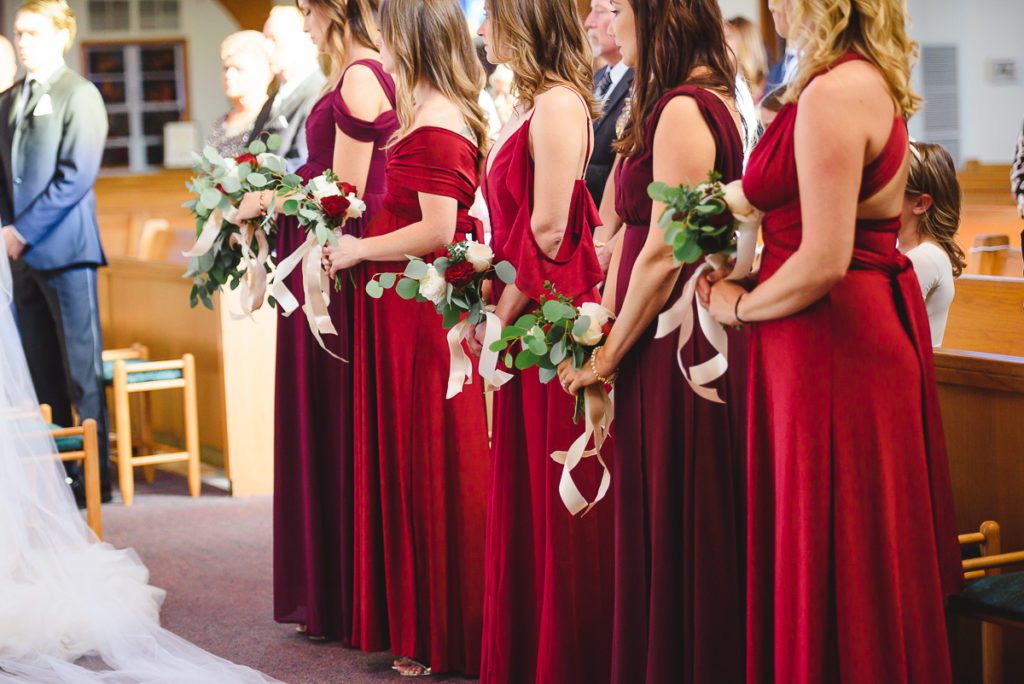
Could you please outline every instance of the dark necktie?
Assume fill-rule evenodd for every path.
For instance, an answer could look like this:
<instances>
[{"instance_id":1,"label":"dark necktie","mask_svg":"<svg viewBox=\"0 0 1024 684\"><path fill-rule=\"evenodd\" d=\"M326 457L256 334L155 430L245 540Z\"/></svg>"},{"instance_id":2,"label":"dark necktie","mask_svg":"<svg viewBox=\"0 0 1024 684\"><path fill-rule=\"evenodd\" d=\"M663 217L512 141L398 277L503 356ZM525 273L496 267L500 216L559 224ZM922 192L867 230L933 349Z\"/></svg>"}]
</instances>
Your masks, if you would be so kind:
<instances>
[{"instance_id":1,"label":"dark necktie","mask_svg":"<svg viewBox=\"0 0 1024 684\"><path fill-rule=\"evenodd\" d=\"M41 85L35 78L28 80L28 91L27 96L23 96L19 109L19 113L15 122L19 125L29 113L30 106L31 108Z\"/></svg>"},{"instance_id":2,"label":"dark necktie","mask_svg":"<svg viewBox=\"0 0 1024 684\"><path fill-rule=\"evenodd\" d=\"M611 68L609 67L604 70L603 75L596 87L594 93L595 97L602 100L607 98L612 85Z\"/></svg>"}]
</instances>

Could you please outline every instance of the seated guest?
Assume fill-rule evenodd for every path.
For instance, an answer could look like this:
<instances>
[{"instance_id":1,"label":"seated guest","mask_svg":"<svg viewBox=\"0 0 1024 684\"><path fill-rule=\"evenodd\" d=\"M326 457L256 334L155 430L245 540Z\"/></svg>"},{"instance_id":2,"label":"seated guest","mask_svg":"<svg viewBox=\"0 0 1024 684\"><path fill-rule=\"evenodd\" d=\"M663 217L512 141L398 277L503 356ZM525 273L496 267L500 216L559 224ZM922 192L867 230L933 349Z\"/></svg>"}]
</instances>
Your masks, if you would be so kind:
<instances>
[{"instance_id":1,"label":"seated guest","mask_svg":"<svg viewBox=\"0 0 1024 684\"><path fill-rule=\"evenodd\" d=\"M1016 201L1017 210L1021 218L1024 218L1024 131L1023 129L1017 141L1011 175L1012 190ZM1021 245L1024 249L1024 230L1021 234Z\"/></svg>"},{"instance_id":2,"label":"seated guest","mask_svg":"<svg viewBox=\"0 0 1024 684\"><path fill-rule=\"evenodd\" d=\"M267 90L273 77L264 36L260 32L248 30L231 34L221 45L221 56L223 67L223 83L225 94L232 104L232 109L216 121L206 142L224 156L236 156L244 152L251 140L254 124L267 98Z\"/></svg>"},{"instance_id":3,"label":"seated guest","mask_svg":"<svg viewBox=\"0 0 1024 684\"><path fill-rule=\"evenodd\" d=\"M965 265L964 252L956 241L956 233L960 224L961 204L961 193L953 160L947 150L940 145L912 142L910 147L912 152L905 199L901 216L902 226L899 233L899 249L912 261L925 299L933 346L941 346L949 309L954 297L954 278L961 274Z\"/></svg>"},{"instance_id":4,"label":"seated guest","mask_svg":"<svg viewBox=\"0 0 1024 684\"><path fill-rule=\"evenodd\" d=\"M759 102L763 96L768 74L768 56L763 42L759 34L756 24L742 16L737 16L725 21L725 35L729 46L735 58L738 73L745 79L755 102Z\"/></svg>"},{"instance_id":5,"label":"seated guest","mask_svg":"<svg viewBox=\"0 0 1024 684\"><path fill-rule=\"evenodd\" d=\"M615 153L612 148L617 139L617 123L622 112L633 81L633 71L623 62L616 42L608 30L614 16L609 0L592 0L591 9L584 24L596 57L600 58L606 65L595 72L595 84L594 95L601 108L601 117L594 119L594 149L586 174L587 187L596 204L600 206L606 184L615 161Z\"/></svg>"},{"instance_id":6,"label":"seated guest","mask_svg":"<svg viewBox=\"0 0 1024 684\"><path fill-rule=\"evenodd\" d=\"M16 61L14 49L11 43L7 38L0 36L0 92L4 91L11 87L15 80L18 68Z\"/></svg>"},{"instance_id":7,"label":"seated guest","mask_svg":"<svg viewBox=\"0 0 1024 684\"><path fill-rule=\"evenodd\" d=\"M277 6L272 9L263 31L266 41L270 68L278 82L278 89L264 104L252 128L256 135L278 134L282 139L282 145L276 152L286 159L288 171L293 173L307 161L308 153L305 128L309 114L324 89L326 79L319 66L317 49L310 37L303 29L303 17L299 9L293 6Z\"/></svg>"}]
</instances>

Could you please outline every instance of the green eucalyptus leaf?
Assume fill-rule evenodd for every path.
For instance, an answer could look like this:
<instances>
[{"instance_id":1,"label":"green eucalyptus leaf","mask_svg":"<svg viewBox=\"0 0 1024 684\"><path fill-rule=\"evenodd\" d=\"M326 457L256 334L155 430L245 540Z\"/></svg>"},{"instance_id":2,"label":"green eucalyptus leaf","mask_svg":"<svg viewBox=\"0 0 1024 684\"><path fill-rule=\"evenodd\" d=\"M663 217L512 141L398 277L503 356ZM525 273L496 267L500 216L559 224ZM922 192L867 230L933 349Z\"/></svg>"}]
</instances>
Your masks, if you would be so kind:
<instances>
[{"instance_id":1,"label":"green eucalyptus leaf","mask_svg":"<svg viewBox=\"0 0 1024 684\"><path fill-rule=\"evenodd\" d=\"M221 192L215 188L208 188L202 192L199 199L199 203L210 209L214 208L218 206L223 196Z\"/></svg>"},{"instance_id":2,"label":"green eucalyptus leaf","mask_svg":"<svg viewBox=\"0 0 1024 684\"><path fill-rule=\"evenodd\" d=\"M395 288L395 290L399 297L405 300L412 300L417 297L419 290L419 284L418 280L405 277L399 280Z\"/></svg>"},{"instance_id":3,"label":"green eucalyptus leaf","mask_svg":"<svg viewBox=\"0 0 1024 684\"><path fill-rule=\"evenodd\" d=\"M516 356L514 364L515 368L520 370L524 370L537 365L539 361L539 356L528 350L524 350Z\"/></svg>"},{"instance_id":4,"label":"green eucalyptus leaf","mask_svg":"<svg viewBox=\"0 0 1024 684\"><path fill-rule=\"evenodd\" d=\"M299 202L294 199L284 200L284 202L282 205L282 213L288 216L294 216L298 213L299 209Z\"/></svg>"},{"instance_id":5,"label":"green eucalyptus leaf","mask_svg":"<svg viewBox=\"0 0 1024 684\"><path fill-rule=\"evenodd\" d=\"M260 173L254 173L247 174L247 182L254 187L258 188L262 188L268 185L269 181L266 176Z\"/></svg>"},{"instance_id":6,"label":"green eucalyptus leaf","mask_svg":"<svg viewBox=\"0 0 1024 684\"><path fill-rule=\"evenodd\" d=\"M675 258L682 263L692 264L699 260L702 255L701 249L695 240L688 240L680 247L675 250Z\"/></svg>"},{"instance_id":7,"label":"green eucalyptus leaf","mask_svg":"<svg viewBox=\"0 0 1024 684\"><path fill-rule=\"evenodd\" d=\"M210 164L223 165L223 159L217 150L211 146L206 146L203 151L203 156Z\"/></svg>"},{"instance_id":8,"label":"green eucalyptus leaf","mask_svg":"<svg viewBox=\"0 0 1024 684\"><path fill-rule=\"evenodd\" d=\"M572 331L573 336L578 338L584 335L590 327L590 316L583 315L577 318L573 326Z\"/></svg>"},{"instance_id":9,"label":"green eucalyptus leaf","mask_svg":"<svg viewBox=\"0 0 1024 684\"><path fill-rule=\"evenodd\" d=\"M406 267L404 274L407 277L418 281L424 277L428 271L428 266L423 260L416 258L412 258Z\"/></svg>"},{"instance_id":10,"label":"green eucalyptus leaf","mask_svg":"<svg viewBox=\"0 0 1024 684\"><path fill-rule=\"evenodd\" d=\"M397 280L397 274L393 273L384 273L379 276L378 280L381 287L385 289L393 288Z\"/></svg>"},{"instance_id":11,"label":"green eucalyptus leaf","mask_svg":"<svg viewBox=\"0 0 1024 684\"><path fill-rule=\"evenodd\" d=\"M526 314L519 317L513 326L523 330L523 334L537 324L537 317L531 314Z\"/></svg>"},{"instance_id":12,"label":"green eucalyptus leaf","mask_svg":"<svg viewBox=\"0 0 1024 684\"><path fill-rule=\"evenodd\" d=\"M375 280L370 279L367 283L365 287L366 294L372 298L379 299L384 295L384 288Z\"/></svg>"},{"instance_id":13,"label":"green eucalyptus leaf","mask_svg":"<svg viewBox=\"0 0 1024 684\"><path fill-rule=\"evenodd\" d=\"M266 145L267 149L271 151L276 151L280 149L283 143L283 140L281 136L276 134L272 134L267 138Z\"/></svg>"},{"instance_id":14,"label":"green eucalyptus leaf","mask_svg":"<svg viewBox=\"0 0 1024 684\"><path fill-rule=\"evenodd\" d=\"M565 318L565 308L562 303L556 300L547 300L542 307L542 313L547 320L553 323L557 323Z\"/></svg>"},{"instance_id":15,"label":"green eucalyptus leaf","mask_svg":"<svg viewBox=\"0 0 1024 684\"><path fill-rule=\"evenodd\" d=\"M503 329L501 335L501 341L506 342L521 338L525 335L528 329L519 327L517 326L508 326Z\"/></svg>"},{"instance_id":16,"label":"green eucalyptus leaf","mask_svg":"<svg viewBox=\"0 0 1024 684\"><path fill-rule=\"evenodd\" d=\"M549 355L550 362L556 366L557 366L563 362L567 355L567 351L566 346L563 340L558 340L551 348Z\"/></svg>"},{"instance_id":17,"label":"green eucalyptus leaf","mask_svg":"<svg viewBox=\"0 0 1024 684\"><path fill-rule=\"evenodd\" d=\"M516 277L516 269L509 261L502 261L494 266L495 273L502 282L510 285L515 283Z\"/></svg>"},{"instance_id":18,"label":"green eucalyptus leaf","mask_svg":"<svg viewBox=\"0 0 1024 684\"><path fill-rule=\"evenodd\" d=\"M267 147L265 143L258 139L250 143L248 147L248 152L254 155L259 155L264 153L267 151Z\"/></svg>"},{"instance_id":19,"label":"green eucalyptus leaf","mask_svg":"<svg viewBox=\"0 0 1024 684\"><path fill-rule=\"evenodd\" d=\"M442 311L443 321L443 327L445 330L449 330L457 324L461 317L461 312L456 306L448 306Z\"/></svg>"},{"instance_id":20,"label":"green eucalyptus leaf","mask_svg":"<svg viewBox=\"0 0 1024 684\"><path fill-rule=\"evenodd\" d=\"M528 350L539 357L546 355L548 351L546 341L542 334L539 340L536 336L530 335L524 338L524 341Z\"/></svg>"},{"instance_id":21,"label":"green eucalyptus leaf","mask_svg":"<svg viewBox=\"0 0 1024 684\"><path fill-rule=\"evenodd\" d=\"M553 368L544 367L542 366L539 370L539 379L542 384L548 384L549 382L557 377L557 370Z\"/></svg>"}]
</instances>

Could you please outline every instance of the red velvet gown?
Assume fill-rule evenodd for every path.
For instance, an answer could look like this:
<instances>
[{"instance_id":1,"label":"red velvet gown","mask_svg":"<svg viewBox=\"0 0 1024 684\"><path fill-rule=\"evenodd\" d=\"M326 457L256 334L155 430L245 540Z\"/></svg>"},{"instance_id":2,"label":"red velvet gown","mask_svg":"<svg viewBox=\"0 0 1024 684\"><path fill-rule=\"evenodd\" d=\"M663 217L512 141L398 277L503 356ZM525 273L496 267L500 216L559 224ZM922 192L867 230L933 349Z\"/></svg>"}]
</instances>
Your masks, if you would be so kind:
<instances>
[{"instance_id":1,"label":"red velvet gown","mask_svg":"<svg viewBox=\"0 0 1024 684\"><path fill-rule=\"evenodd\" d=\"M938 683L951 681L943 597L957 590L961 576L947 461L937 399L928 321L918 283L908 260L896 250L900 218L857 221L853 259L848 273L822 300L791 316L753 325L750 346L748 536L748 682ZM799 246L803 229L793 138L798 104L785 105L752 155L743 184L751 203L766 211L761 279L768 280ZM903 120L895 118L889 142L878 157L864 168L860 197L863 202L885 187L898 173L907 154L908 136ZM838 63L860 57L850 53Z\"/></svg>"},{"instance_id":2,"label":"red velvet gown","mask_svg":"<svg viewBox=\"0 0 1024 684\"><path fill-rule=\"evenodd\" d=\"M615 618L612 649L612 680L621 684L675 682L718 684L742 681L744 674L743 632L743 560L744 534L742 477L745 449L746 334L742 332L729 333L729 371L714 384L726 404L714 404L694 394L677 367L677 334L655 340L656 320L623 359L616 389L615 446L612 493L615 513ZM616 292L619 310L625 299L634 266L648 235L653 204L646 190L653 179L653 139L663 108L677 96L693 97L716 140L715 168L728 183L742 175L743 144L730 112L719 97L701 88L684 85L666 94L658 103L645 132L645 151L621 162L616 180L616 208L625 225ZM687 368L711 359L717 352L698 331L680 354ZM665 308L675 303L698 264L684 267Z\"/></svg>"},{"instance_id":3,"label":"red velvet gown","mask_svg":"<svg viewBox=\"0 0 1024 684\"><path fill-rule=\"evenodd\" d=\"M360 293L355 306L355 468L379 471L379 483L358 478L356 493L356 555L360 577L384 575L385 587L356 585L356 616L387 606L392 652L429 665L435 673L453 671L475 676L479 669L482 614L485 495L489 459L486 417L481 383L473 383L451 400L445 400L449 371L449 351L441 319L429 303L403 300L390 292L377 301L361 293L372 273L404 271L408 262L367 262L357 268ZM456 241L482 236L479 223L468 215L477 187L477 147L461 135L442 128L420 126L389 149L386 171L388 192L383 207L366 230L367 238L386 234L422 220L418 192L456 198L459 203ZM383 558L375 552L383 544Z\"/></svg>"},{"instance_id":4,"label":"red velvet gown","mask_svg":"<svg viewBox=\"0 0 1024 684\"><path fill-rule=\"evenodd\" d=\"M352 366L335 360L318 347L301 310L288 317L278 317L275 405L274 584L274 615L277 622L306 624L310 635L351 643L353 567L352 514ZM394 110L385 113L372 123L353 118L341 96L339 87L319 100L307 120L308 161L297 173L308 181L332 166L336 126L354 139L376 143L363 196L368 208L363 218L347 223L346 230L358 236L380 207L384 196L384 146L398 123ZM340 357L351 360L352 291L344 278L342 293L332 293L331 314L338 336L325 336L325 343ZM290 217L279 217L278 257L289 255L306 240L305 234ZM358 62L374 70L393 105L394 83L377 62L365 59ZM288 286L298 297L302 290L299 268L289 277Z\"/></svg>"},{"instance_id":5,"label":"red velvet gown","mask_svg":"<svg viewBox=\"0 0 1024 684\"><path fill-rule=\"evenodd\" d=\"M611 620L613 529L609 501L604 501L584 517L571 517L561 500L557 489L562 467L549 458L553 451L567 449L584 428L571 422L575 404L556 381L541 385L537 368L518 373L494 395L492 449L493 466L489 487L485 568L484 636L481 676L482 683L523 684L529 682L598 684L609 679ZM529 153L529 120L495 152L483 186L490 214L496 260L509 260L517 269L517 287L536 300L544 291L545 279L578 302L598 300L596 287L603 277L592 242L592 230L600 221L583 179L577 181L564 242L556 259L549 259L537 246L530 225L533 188L533 162ZM577 483L586 497L593 499L600 471L595 459L587 459L575 470Z\"/></svg>"}]
</instances>

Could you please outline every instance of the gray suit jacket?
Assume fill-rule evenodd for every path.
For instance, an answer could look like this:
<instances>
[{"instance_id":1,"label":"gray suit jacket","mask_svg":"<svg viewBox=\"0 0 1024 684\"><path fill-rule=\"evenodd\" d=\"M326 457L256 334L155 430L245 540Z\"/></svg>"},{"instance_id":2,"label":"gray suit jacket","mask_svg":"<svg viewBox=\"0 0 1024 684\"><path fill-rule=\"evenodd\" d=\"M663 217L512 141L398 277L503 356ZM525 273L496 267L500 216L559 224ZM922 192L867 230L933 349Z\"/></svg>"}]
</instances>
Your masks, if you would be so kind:
<instances>
[{"instance_id":1,"label":"gray suit jacket","mask_svg":"<svg viewBox=\"0 0 1024 684\"><path fill-rule=\"evenodd\" d=\"M0 217L5 225L12 225L27 242L22 260L36 270L53 270L79 265L99 266L106 263L100 241L93 189L101 166L108 127L106 110L101 95L94 85L67 67L63 67L45 84L38 85L19 123L18 114L24 91L24 78L0 95Z\"/></svg>"},{"instance_id":2,"label":"gray suit jacket","mask_svg":"<svg viewBox=\"0 0 1024 684\"><path fill-rule=\"evenodd\" d=\"M308 148L306 138L306 122L310 112L320 96L327 80L319 70L306 78L288 97L283 99L276 95L266 102L254 124L252 140L258 136L263 139L274 133L282 137L282 147L276 152L285 158L289 172L294 172L305 163L308 157Z\"/></svg>"}]
</instances>

